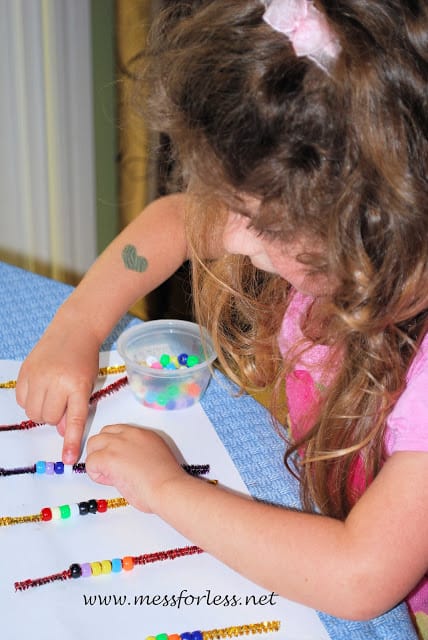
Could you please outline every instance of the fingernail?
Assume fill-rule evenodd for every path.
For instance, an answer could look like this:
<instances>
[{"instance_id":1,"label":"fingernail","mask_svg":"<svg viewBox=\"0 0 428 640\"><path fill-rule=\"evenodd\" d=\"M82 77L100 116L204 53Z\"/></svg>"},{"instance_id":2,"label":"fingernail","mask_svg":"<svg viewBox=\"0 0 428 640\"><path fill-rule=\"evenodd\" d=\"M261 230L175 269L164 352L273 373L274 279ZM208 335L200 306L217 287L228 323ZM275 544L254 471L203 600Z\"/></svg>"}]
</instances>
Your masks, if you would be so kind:
<instances>
[{"instance_id":1,"label":"fingernail","mask_svg":"<svg viewBox=\"0 0 428 640\"><path fill-rule=\"evenodd\" d=\"M66 450L68 451L63 451L63 454L62 459L65 464L73 464L75 460L75 457L72 451L70 450Z\"/></svg>"}]
</instances>

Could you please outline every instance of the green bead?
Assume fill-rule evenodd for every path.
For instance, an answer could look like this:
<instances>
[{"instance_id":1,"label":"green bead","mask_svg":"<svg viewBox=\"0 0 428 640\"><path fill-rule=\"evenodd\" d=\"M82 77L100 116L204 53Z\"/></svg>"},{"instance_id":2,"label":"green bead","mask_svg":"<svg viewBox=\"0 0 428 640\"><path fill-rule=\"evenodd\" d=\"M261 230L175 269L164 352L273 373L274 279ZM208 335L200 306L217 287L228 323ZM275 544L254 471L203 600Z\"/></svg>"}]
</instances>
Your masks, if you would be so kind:
<instances>
[{"instance_id":1,"label":"green bead","mask_svg":"<svg viewBox=\"0 0 428 640\"><path fill-rule=\"evenodd\" d=\"M161 406L163 406L167 404L170 398L168 397L167 393L160 393L156 398L156 402Z\"/></svg>"},{"instance_id":2,"label":"green bead","mask_svg":"<svg viewBox=\"0 0 428 640\"><path fill-rule=\"evenodd\" d=\"M177 385L169 385L166 390L165 392L169 398L173 398L178 396L180 393L180 387Z\"/></svg>"},{"instance_id":3,"label":"green bead","mask_svg":"<svg viewBox=\"0 0 428 640\"><path fill-rule=\"evenodd\" d=\"M156 635L156 640L168 640L168 634L164 633L163 633Z\"/></svg>"},{"instance_id":4,"label":"green bead","mask_svg":"<svg viewBox=\"0 0 428 640\"><path fill-rule=\"evenodd\" d=\"M60 511L61 519L65 519L69 518L71 514L71 510L69 505L63 505L59 507Z\"/></svg>"},{"instance_id":5,"label":"green bead","mask_svg":"<svg viewBox=\"0 0 428 640\"><path fill-rule=\"evenodd\" d=\"M170 356L167 354L162 354L159 359L160 364L164 367L169 364L170 360Z\"/></svg>"},{"instance_id":6,"label":"green bead","mask_svg":"<svg viewBox=\"0 0 428 640\"><path fill-rule=\"evenodd\" d=\"M200 360L198 356L194 355L189 355L187 361L187 365L188 367L192 367L198 364L199 364Z\"/></svg>"}]
</instances>

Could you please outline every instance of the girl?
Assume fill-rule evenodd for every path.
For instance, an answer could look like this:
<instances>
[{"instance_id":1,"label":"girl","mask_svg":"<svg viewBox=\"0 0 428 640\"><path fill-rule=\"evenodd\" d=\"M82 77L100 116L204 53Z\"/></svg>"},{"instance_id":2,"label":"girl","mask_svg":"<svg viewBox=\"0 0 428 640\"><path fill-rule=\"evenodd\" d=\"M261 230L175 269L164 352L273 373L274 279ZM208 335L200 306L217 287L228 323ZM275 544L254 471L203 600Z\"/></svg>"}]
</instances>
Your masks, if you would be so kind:
<instances>
[{"instance_id":1,"label":"girl","mask_svg":"<svg viewBox=\"0 0 428 640\"><path fill-rule=\"evenodd\" d=\"M186 476L165 444L154 432L113 424L88 441L87 470L95 481L113 485L136 508L159 515L192 541L254 581L286 597L342 618L367 619L386 611L408 595L417 612L428 609L426 573L428 562L428 398L427 278L428 182L428 6L425 0L271 0L200 1L181 4L162 17L153 38L141 87L150 87L151 121L173 139L183 192L152 203L104 252L60 311L20 371L16 397L31 419L55 423L64 437L63 461L76 461L102 341L125 310L191 258L197 318L212 332L223 368L245 388L275 385L277 406L281 384L285 379L291 438L285 462L300 479L304 513L250 501ZM143 259L135 271L123 250L130 243Z\"/></svg>"}]
</instances>

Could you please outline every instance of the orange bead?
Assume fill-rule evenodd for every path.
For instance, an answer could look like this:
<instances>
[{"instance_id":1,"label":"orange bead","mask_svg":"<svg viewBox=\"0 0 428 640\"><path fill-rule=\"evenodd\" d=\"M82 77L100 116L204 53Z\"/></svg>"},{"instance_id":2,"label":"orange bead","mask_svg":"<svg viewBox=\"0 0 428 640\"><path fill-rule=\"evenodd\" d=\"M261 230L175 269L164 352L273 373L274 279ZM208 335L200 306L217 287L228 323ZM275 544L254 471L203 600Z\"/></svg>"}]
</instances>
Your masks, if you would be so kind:
<instances>
[{"instance_id":1,"label":"orange bead","mask_svg":"<svg viewBox=\"0 0 428 640\"><path fill-rule=\"evenodd\" d=\"M186 387L186 392L189 396L193 397L197 397L200 395L201 391L201 387L196 383L189 383Z\"/></svg>"},{"instance_id":2,"label":"orange bead","mask_svg":"<svg viewBox=\"0 0 428 640\"><path fill-rule=\"evenodd\" d=\"M128 556L123 558L122 559L122 566L123 570L128 571L133 569L134 565L134 561L132 557Z\"/></svg>"}]
</instances>

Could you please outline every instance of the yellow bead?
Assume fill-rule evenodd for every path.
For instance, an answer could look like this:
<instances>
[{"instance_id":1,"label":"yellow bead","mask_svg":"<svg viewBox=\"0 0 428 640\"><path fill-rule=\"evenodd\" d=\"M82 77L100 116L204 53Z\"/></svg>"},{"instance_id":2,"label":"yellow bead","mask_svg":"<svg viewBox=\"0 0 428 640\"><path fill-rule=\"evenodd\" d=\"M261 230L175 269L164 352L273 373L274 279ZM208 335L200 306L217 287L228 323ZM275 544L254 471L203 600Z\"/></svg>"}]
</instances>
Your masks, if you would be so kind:
<instances>
[{"instance_id":1,"label":"yellow bead","mask_svg":"<svg viewBox=\"0 0 428 640\"><path fill-rule=\"evenodd\" d=\"M111 572L112 570L111 560L104 560L102 561L101 562L101 571L103 574L107 574Z\"/></svg>"},{"instance_id":2,"label":"yellow bead","mask_svg":"<svg viewBox=\"0 0 428 640\"><path fill-rule=\"evenodd\" d=\"M91 563L90 563L92 575L95 576L99 576L102 572L101 562L93 562Z\"/></svg>"}]
</instances>

